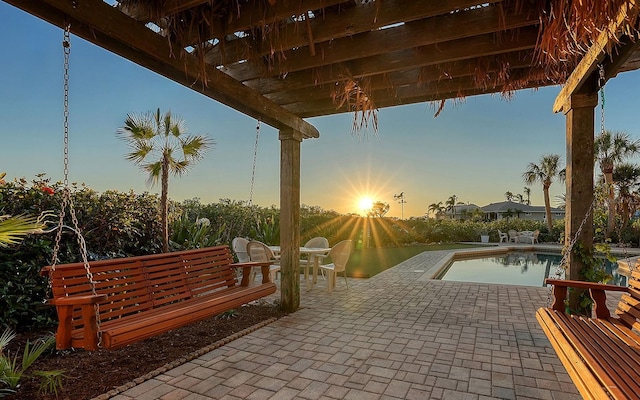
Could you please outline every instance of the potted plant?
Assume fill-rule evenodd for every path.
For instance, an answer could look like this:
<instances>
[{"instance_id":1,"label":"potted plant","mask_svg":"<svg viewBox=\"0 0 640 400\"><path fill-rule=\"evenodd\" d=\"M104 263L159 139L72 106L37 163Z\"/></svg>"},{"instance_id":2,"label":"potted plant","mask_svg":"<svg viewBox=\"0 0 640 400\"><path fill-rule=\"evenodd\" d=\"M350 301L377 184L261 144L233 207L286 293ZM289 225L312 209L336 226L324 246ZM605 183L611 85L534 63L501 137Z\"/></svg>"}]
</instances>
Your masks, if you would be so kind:
<instances>
[{"instance_id":1,"label":"potted plant","mask_svg":"<svg viewBox=\"0 0 640 400\"><path fill-rule=\"evenodd\" d=\"M488 243L489 241L489 231L485 225L486 224L482 224L480 231L480 238L481 243Z\"/></svg>"}]
</instances>

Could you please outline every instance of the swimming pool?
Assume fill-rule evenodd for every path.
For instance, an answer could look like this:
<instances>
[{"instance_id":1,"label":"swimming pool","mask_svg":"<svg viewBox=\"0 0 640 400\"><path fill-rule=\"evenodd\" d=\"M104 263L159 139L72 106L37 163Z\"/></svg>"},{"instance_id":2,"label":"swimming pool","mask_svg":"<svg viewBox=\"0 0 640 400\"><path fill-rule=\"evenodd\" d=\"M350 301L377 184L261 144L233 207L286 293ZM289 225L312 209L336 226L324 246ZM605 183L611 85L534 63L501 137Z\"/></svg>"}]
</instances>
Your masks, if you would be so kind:
<instances>
[{"instance_id":1,"label":"swimming pool","mask_svg":"<svg viewBox=\"0 0 640 400\"><path fill-rule=\"evenodd\" d=\"M510 252L505 254L465 259L456 259L446 267L437 275L436 279L451 281L532 286L544 286L544 278L549 277L555 277L561 260L561 254L526 252ZM623 286L627 285L627 277L619 273L617 264L605 260L605 267L607 271L613 278L609 283ZM564 272L562 271L560 279L564 279Z\"/></svg>"}]
</instances>

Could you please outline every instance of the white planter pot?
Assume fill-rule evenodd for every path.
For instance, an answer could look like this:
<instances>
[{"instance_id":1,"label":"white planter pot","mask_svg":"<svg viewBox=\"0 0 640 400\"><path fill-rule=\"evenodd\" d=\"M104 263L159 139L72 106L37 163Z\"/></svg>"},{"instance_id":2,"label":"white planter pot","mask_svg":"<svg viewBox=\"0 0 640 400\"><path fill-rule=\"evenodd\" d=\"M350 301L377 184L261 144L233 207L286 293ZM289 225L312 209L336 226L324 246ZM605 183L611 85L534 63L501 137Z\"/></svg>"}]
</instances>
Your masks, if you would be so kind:
<instances>
[{"instance_id":1,"label":"white planter pot","mask_svg":"<svg viewBox=\"0 0 640 400\"><path fill-rule=\"evenodd\" d=\"M489 235L481 235L481 242L484 243L488 243L489 241Z\"/></svg>"}]
</instances>

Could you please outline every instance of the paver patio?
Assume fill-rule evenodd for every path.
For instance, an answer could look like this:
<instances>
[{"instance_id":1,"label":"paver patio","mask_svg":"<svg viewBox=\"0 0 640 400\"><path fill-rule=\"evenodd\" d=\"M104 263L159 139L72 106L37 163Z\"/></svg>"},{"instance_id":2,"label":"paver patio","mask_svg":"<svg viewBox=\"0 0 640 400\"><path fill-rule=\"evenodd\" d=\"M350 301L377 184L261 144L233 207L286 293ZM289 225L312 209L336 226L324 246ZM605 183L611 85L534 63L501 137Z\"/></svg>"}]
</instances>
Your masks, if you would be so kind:
<instances>
[{"instance_id":1,"label":"paver patio","mask_svg":"<svg viewBox=\"0 0 640 400\"><path fill-rule=\"evenodd\" d=\"M348 290L340 279L337 289L329 296L321 279L312 291L301 290L301 309L292 314L112 397L116 400L173 399L462 399L580 399L578 393L535 320L535 309L548 303L549 289L532 287L449 282L429 279L429 269L441 262L450 252L439 251L423 253L369 279L350 279Z\"/></svg>"}]
</instances>

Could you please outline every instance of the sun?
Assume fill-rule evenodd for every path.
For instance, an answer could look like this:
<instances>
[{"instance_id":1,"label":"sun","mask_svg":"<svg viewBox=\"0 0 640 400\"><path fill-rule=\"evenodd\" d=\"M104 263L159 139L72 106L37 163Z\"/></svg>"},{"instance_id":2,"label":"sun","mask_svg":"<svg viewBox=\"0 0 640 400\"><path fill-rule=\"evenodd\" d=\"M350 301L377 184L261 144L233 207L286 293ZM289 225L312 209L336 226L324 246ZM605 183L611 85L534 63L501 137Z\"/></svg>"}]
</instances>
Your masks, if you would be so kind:
<instances>
[{"instance_id":1,"label":"sun","mask_svg":"<svg viewBox=\"0 0 640 400\"><path fill-rule=\"evenodd\" d=\"M361 211L367 211L371 209L373 205L373 201L370 197L364 196L359 199L358 204Z\"/></svg>"}]
</instances>

